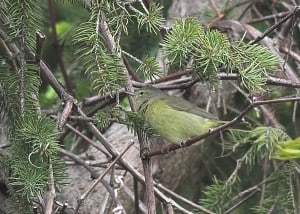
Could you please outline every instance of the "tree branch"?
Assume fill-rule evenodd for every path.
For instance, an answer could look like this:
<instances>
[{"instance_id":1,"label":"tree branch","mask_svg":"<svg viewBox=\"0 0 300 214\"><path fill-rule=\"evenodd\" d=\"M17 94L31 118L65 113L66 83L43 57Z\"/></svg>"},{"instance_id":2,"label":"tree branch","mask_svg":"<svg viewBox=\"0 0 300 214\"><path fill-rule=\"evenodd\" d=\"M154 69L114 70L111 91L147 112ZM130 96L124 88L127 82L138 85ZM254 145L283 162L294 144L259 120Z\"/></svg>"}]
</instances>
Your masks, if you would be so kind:
<instances>
[{"instance_id":1,"label":"tree branch","mask_svg":"<svg viewBox=\"0 0 300 214\"><path fill-rule=\"evenodd\" d=\"M232 120L216 128L212 129L208 132L204 134L198 136L191 139L186 140L182 145L178 144L173 144L169 146L163 148L159 150L155 150L148 153L144 152L142 155L146 157L149 156L154 156L167 153L168 152L174 151L183 147L187 147L198 142L199 141L207 137L215 134L220 132L221 131L226 129L240 121L251 109L257 106L262 105L279 103L286 102L291 102L300 101L300 97L296 97L294 98L285 98L270 100L260 101L256 101L251 104L235 118Z\"/></svg>"}]
</instances>

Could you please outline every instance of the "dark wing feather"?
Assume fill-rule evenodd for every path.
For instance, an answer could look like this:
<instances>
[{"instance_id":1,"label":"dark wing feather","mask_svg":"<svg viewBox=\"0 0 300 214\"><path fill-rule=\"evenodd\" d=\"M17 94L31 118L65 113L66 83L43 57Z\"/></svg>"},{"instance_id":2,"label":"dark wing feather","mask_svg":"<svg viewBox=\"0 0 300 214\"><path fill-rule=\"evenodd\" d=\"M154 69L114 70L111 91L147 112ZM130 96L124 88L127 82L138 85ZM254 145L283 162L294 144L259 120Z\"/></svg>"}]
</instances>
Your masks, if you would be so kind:
<instances>
[{"instance_id":1,"label":"dark wing feather","mask_svg":"<svg viewBox=\"0 0 300 214\"><path fill-rule=\"evenodd\" d=\"M168 105L175 109L179 111L185 111L199 116L205 118L217 120L219 119L214 115L202 109L192 105L191 103L187 101L180 97L174 97L166 95L167 97L167 101ZM179 101L180 103L180 104L178 103Z\"/></svg>"}]
</instances>

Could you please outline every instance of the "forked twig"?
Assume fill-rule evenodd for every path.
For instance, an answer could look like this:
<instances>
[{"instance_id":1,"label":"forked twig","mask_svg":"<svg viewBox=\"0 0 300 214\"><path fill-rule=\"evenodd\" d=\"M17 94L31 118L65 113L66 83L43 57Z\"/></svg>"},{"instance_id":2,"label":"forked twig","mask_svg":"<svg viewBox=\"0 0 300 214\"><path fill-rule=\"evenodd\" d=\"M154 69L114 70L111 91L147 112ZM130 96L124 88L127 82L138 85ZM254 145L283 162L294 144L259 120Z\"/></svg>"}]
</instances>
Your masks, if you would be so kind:
<instances>
[{"instance_id":1,"label":"forked twig","mask_svg":"<svg viewBox=\"0 0 300 214\"><path fill-rule=\"evenodd\" d=\"M115 158L115 159L104 171L94 182L90 185L84 194L83 193L79 200L78 198L78 203L76 208L74 214L77 214L81 205L83 202L92 191L97 185L104 177L109 171L116 163L128 150L134 143L133 141L129 143L129 144L119 156Z\"/></svg>"}]
</instances>

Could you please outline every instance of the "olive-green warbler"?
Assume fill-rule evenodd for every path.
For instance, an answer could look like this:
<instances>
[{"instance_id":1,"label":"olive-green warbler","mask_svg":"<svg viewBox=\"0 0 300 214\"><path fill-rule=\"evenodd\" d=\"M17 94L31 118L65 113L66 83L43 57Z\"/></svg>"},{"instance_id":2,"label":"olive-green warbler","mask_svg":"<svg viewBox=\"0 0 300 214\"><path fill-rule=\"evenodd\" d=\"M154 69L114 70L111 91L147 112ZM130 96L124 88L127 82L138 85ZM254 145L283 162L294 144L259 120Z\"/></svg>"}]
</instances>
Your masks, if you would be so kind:
<instances>
[{"instance_id":1,"label":"olive-green warbler","mask_svg":"<svg viewBox=\"0 0 300 214\"><path fill-rule=\"evenodd\" d=\"M135 93L135 97L137 106L137 111L144 117L146 121L152 128L156 130L161 137L167 140L171 143L180 143L184 142L190 138L203 134L209 131L209 129L222 123L218 118L202 109L194 106L190 103L182 98L167 95L157 88L150 87L146 87L139 90Z\"/></svg>"}]
</instances>

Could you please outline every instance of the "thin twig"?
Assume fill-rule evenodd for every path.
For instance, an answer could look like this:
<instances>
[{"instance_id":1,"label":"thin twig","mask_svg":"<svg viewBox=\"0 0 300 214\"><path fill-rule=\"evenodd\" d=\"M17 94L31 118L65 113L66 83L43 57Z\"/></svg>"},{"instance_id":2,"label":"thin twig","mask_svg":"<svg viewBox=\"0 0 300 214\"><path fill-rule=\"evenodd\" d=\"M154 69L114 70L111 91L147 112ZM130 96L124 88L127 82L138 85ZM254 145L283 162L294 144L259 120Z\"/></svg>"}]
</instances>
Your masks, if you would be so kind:
<instances>
[{"instance_id":1,"label":"thin twig","mask_svg":"<svg viewBox=\"0 0 300 214\"><path fill-rule=\"evenodd\" d=\"M127 52L123 50L122 49L122 54L123 54L129 57L140 64L143 64L143 61L134 56Z\"/></svg>"},{"instance_id":2,"label":"thin twig","mask_svg":"<svg viewBox=\"0 0 300 214\"><path fill-rule=\"evenodd\" d=\"M192 81L193 77L189 76L190 77L185 77L179 78L182 76L187 74L186 70L185 72L180 72L173 74L167 76L156 80L154 85L152 86L162 89L180 89L180 87L175 84L180 83L187 83L191 81ZM266 84L271 85L288 87L295 88L300 88L300 83L286 79L269 76L266 80ZM220 80L239 80L240 76L236 73L220 73L217 75ZM144 87L148 85L147 83L142 83L133 81L133 86L139 88ZM173 80L174 78L175 82ZM197 79L194 80L197 81Z\"/></svg>"},{"instance_id":3,"label":"thin twig","mask_svg":"<svg viewBox=\"0 0 300 214\"><path fill-rule=\"evenodd\" d=\"M119 156L115 158L113 162L109 165L99 177L88 187L85 193L81 195L80 200L79 198L77 206L74 213L75 214L77 214L81 205L86 198L94 189L97 185L104 177L109 171L116 163L128 150L134 143L133 141L129 143L129 144Z\"/></svg>"},{"instance_id":4,"label":"thin twig","mask_svg":"<svg viewBox=\"0 0 300 214\"><path fill-rule=\"evenodd\" d=\"M260 185L266 181L264 181L260 183L245 190L241 192L236 196L232 198L232 202L233 201L237 200L241 198L245 195L254 191L257 192L255 191L260 191L259 185Z\"/></svg>"},{"instance_id":5,"label":"thin twig","mask_svg":"<svg viewBox=\"0 0 300 214\"><path fill-rule=\"evenodd\" d=\"M50 158L49 163L49 189L50 189L48 194L46 203L45 208L45 214L51 214L53 213L53 209L54 201L56 195L55 190L55 185L53 171L51 160Z\"/></svg>"},{"instance_id":6,"label":"thin twig","mask_svg":"<svg viewBox=\"0 0 300 214\"><path fill-rule=\"evenodd\" d=\"M226 181L226 184L225 185L234 183L236 180L238 172L244 162L248 156L250 152L251 153L252 152L252 148L250 148L243 156L242 158L236 160L236 166L232 173L231 174Z\"/></svg>"},{"instance_id":7,"label":"thin twig","mask_svg":"<svg viewBox=\"0 0 300 214\"><path fill-rule=\"evenodd\" d=\"M255 194L257 190L252 192L244 198L242 198L244 199L240 201L230 208L224 212L224 214L228 214L230 213L239 206L250 198Z\"/></svg>"},{"instance_id":8,"label":"thin twig","mask_svg":"<svg viewBox=\"0 0 300 214\"><path fill-rule=\"evenodd\" d=\"M135 212L138 213L139 213L139 199L138 195L139 197L138 190L138 182L136 178L133 178L133 180L134 186L133 184L134 190L134 202Z\"/></svg>"},{"instance_id":9,"label":"thin twig","mask_svg":"<svg viewBox=\"0 0 300 214\"><path fill-rule=\"evenodd\" d=\"M211 4L217 15L217 19L218 17L219 19L224 17L224 16L219 9L215 1L216 0L210 0Z\"/></svg>"},{"instance_id":10,"label":"thin twig","mask_svg":"<svg viewBox=\"0 0 300 214\"><path fill-rule=\"evenodd\" d=\"M287 12L282 12L270 15L255 19L251 19L253 20L247 22L247 24L253 24L266 21L271 20L278 18L280 18L284 17L290 13L290 11L285 11Z\"/></svg>"},{"instance_id":11,"label":"thin twig","mask_svg":"<svg viewBox=\"0 0 300 214\"><path fill-rule=\"evenodd\" d=\"M159 198L164 201L164 202L168 204L168 203L175 207L177 207L175 208L181 212L179 213L191 214L193 213L188 210L184 208L180 205L170 198L167 197L163 194L162 193L160 190L156 189L156 191L155 191L158 198Z\"/></svg>"},{"instance_id":12,"label":"thin twig","mask_svg":"<svg viewBox=\"0 0 300 214\"><path fill-rule=\"evenodd\" d=\"M197 209L205 213L210 214L215 214L215 213L203 207L198 204L196 204L189 200L185 198L180 195L179 195L167 188L161 184L159 183L155 183L155 187L165 192L169 195L176 199L177 199L185 203L190 206L194 209Z\"/></svg>"},{"instance_id":13,"label":"thin twig","mask_svg":"<svg viewBox=\"0 0 300 214\"><path fill-rule=\"evenodd\" d=\"M111 159L111 154L110 154L102 148L100 147L99 143L97 143L91 140L91 139L84 135L76 129L70 125L68 124L66 124L67 128L69 129L76 134L82 138L88 143L94 147L98 150L102 152L107 158Z\"/></svg>"},{"instance_id":14,"label":"thin twig","mask_svg":"<svg viewBox=\"0 0 300 214\"><path fill-rule=\"evenodd\" d=\"M146 13L147 14L149 14L149 12L143 1L144 0L138 0L138 2L139 2Z\"/></svg>"},{"instance_id":15,"label":"thin twig","mask_svg":"<svg viewBox=\"0 0 300 214\"><path fill-rule=\"evenodd\" d=\"M264 199L265 195L266 185L267 184L263 183L261 188L261 192L260 196L261 195L260 197L259 206L262 206ZM268 159L267 157L264 158L263 169L263 179L264 181L267 177L267 171L266 171L268 167L267 163Z\"/></svg>"},{"instance_id":16,"label":"thin twig","mask_svg":"<svg viewBox=\"0 0 300 214\"><path fill-rule=\"evenodd\" d=\"M67 100L64 108L59 118L58 119L58 124L57 126L60 131L62 131L64 126L65 126L66 123L69 116L70 116L73 106L73 102L75 101L71 100Z\"/></svg>"},{"instance_id":17,"label":"thin twig","mask_svg":"<svg viewBox=\"0 0 300 214\"><path fill-rule=\"evenodd\" d=\"M155 209L155 199L153 183L152 170L152 163L151 158L144 158L142 161L144 172L146 188L146 193L147 205L149 214L154 214L156 213ZM111 33L107 23L106 20L105 16L103 15L101 20L99 24L99 28L101 31L103 37L104 37L106 44L108 48L111 53L115 53L117 45L114 40L113 36ZM126 68L122 60L120 60L121 65L123 65L124 70L124 74L125 74L127 78L126 91L131 94L134 92L132 84L129 73ZM138 135L141 151L147 151L147 153L150 149L146 142L143 141L139 134ZM134 112L136 111L134 100L130 95L128 98L131 110ZM121 53L119 53L120 59L121 59ZM141 2L142 4L143 6L143 2Z\"/></svg>"},{"instance_id":18,"label":"thin twig","mask_svg":"<svg viewBox=\"0 0 300 214\"><path fill-rule=\"evenodd\" d=\"M167 203L166 206L166 208L167 214L174 214L174 210L171 203Z\"/></svg>"},{"instance_id":19,"label":"thin twig","mask_svg":"<svg viewBox=\"0 0 300 214\"><path fill-rule=\"evenodd\" d=\"M99 173L94 170L93 167L91 167L83 160L76 155L68 151L61 148L59 149L61 153L69 157L77 163L82 166L89 172L90 172L92 180L93 179L97 178L99 177Z\"/></svg>"},{"instance_id":20,"label":"thin twig","mask_svg":"<svg viewBox=\"0 0 300 214\"><path fill-rule=\"evenodd\" d=\"M143 15L143 13L137 9L135 8L130 4L129 6L128 4L128 9L132 11L133 12L134 12L139 15Z\"/></svg>"},{"instance_id":21,"label":"thin twig","mask_svg":"<svg viewBox=\"0 0 300 214\"><path fill-rule=\"evenodd\" d=\"M35 59L36 63L40 63L39 62L41 58L41 55L43 47L45 40L46 37L45 36L42 32L38 31L36 33L36 52Z\"/></svg>"},{"instance_id":22,"label":"thin twig","mask_svg":"<svg viewBox=\"0 0 300 214\"><path fill-rule=\"evenodd\" d=\"M62 73L66 87L71 94L72 92L72 87L68 76L66 72L65 66L63 61L61 48L58 41L56 29L56 16L54 7L53 0L48 0L48 5L50 16L51 25L52 39L52 44L54 48L56 57Z\"/></svg>"},{"instance_id":23,"label":"thin twig","mask_svg":"<svg viewBox=\"0 0 300 214\"><path fill-rule=\"evenodd\" d=\"M283 23L287 20L294 15L294 12L291 12L283 18L278 22L271 27L267 30L260 36L255 39L255 40L250 43L251 44L255 44L262 40L263 38L267 36L277 28Z\"/></svg>"}]
</instances>

